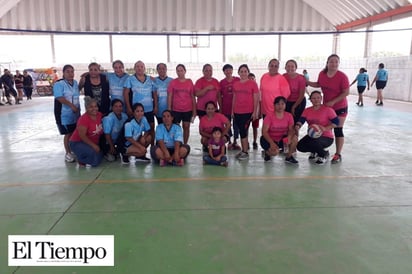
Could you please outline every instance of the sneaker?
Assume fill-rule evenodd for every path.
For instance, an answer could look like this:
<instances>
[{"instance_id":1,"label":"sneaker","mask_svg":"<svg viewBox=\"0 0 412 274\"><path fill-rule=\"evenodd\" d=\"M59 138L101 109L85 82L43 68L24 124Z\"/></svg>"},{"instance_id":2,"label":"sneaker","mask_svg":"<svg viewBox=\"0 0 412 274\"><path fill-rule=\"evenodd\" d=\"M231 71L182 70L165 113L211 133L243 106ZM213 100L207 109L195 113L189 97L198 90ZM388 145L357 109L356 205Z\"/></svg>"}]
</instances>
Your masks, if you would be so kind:
<instances>
[{"instance_id":1,"label":"sneaker","mask_svg":"<svg viewBox=\"0 0 412 274\"><path fill-rule=\"evenodd\" d=\"M292 156L288 157L286 157L285 160L286 163L294 164L298 164L298 161Z\"/></svg>"},{"instance_id":2,"label":"sneaker","mask_svg":"<svg viewBox=\"0 0 412 274\"><path fill-rule=\"evenodd\" d=\"M317 157L317 153L312 152L309 157L308 159L311 160L315 160Z\"/></svg>"},{"instance_id":3,"label":"sneaker","mask_svg":"<svg viewBox=\"0 0 412 274\"><path fill-rule=\"evenodd\" d=\"M120 154L120 156L122 164L128 164L130 163L129 158L129 157L123 154Z\"/></svg>"},{"instance_id":4,"label":"sneaker","mask_svg":"<svg viewBox=\"0 0 412 274\"><path fill-rule=\"evenodd\" d=\"M105 154L104 158L109 162L111 162L115 161L116 157L115 159L115 156L109 153Z\"/></svg>"},{"instance_id":5,"label":"sneaker","mask_svg":"<svg viewBox=\"0 0 412 274\"><path fill-rule=\"evenodd\" d=\"M359 106L361 104L359 102L355 102L357 103L355 104Z\"/></svg>"},{"instance_id":6,"label":"sneaker","mask_svg":"<svg viewBox=\"0 0 412 274\"><path fill-rule=\"evenodd\" d=\"M365 104L361 103L360 102L359 107L363 107L364 105Z\"/></svg>"},{"instance_id":7,"label":"sneaker","mask_svg":"<svg viewBox=\"0 0 412 274\"><path fill-rule=\"evenodd\" d=\"M220 164L220 165L224 167L228 167L228 161L225 161Z\"/></svg>"},{"instance_id":8,"label":"sneaker","mask_svg":"<svg viewBox=\"0 0 412 274\"><path fill-rule=\"evenodd\" d=\"M151 160L145 156L140 156L142 157L136 157L135 162L143 162L147 163L151 162Z\"/></svg>"},{"instance_id":9,"label":"sneaker","mask_svg":"<svg viewBox=\"0 0 412 274\"><path fill-rule=\"evenodd\" d=\"M379 104L379 100L376 100L375 104L378 105Z\"/></svg>"},{"instance_id":10,"label":"sneaker","mask_svg":"<svg viewBox=\"0 0 412 274\"><path fill-rule=\"evenodd\" d=\"M167 165L167 161L163 159L160 159L160 164L159 162L160 167L163 167Z\"/></svg>"},{"instance_id":11,"label":"sneaker","mask_svg":"<svg viewBox=\"0 0 412 274\"><path fill-rule=\"evenodd\" d=\"M182 158L175 164L178 166L183 166L184 164L184 159Z\"/></svg>"},{"instance_id":12,"label":"sneaker","mask_svg":"<svg viewBox=\"0 0 412 274\"><path fill-rule=\"evenodd\" d=\"M383 106L383 102L382 101L377 104L379 106Z\"/></svg>"},{"instance_id":13,"label":"sneaker","mask_svg":"<svg viewBox=\"0 0 412 274\"><path fill-rule=\"evenodd\" d=\"M72 155L74 154L68 153L65 155L65 161L70 163L75 161L75 157Z\"/></svg>"},{"instance_id":14,"label":"sneaker","mask_svg":"<svg viewBox=\"0 0 412 274\"><path fill-rule=\"evenodd\" d=\"M232 149L235 150L241 150L241 148L237 143L233 143L232 145Z\"/></svg>"},{"instance_id":15,"label":"sneaker","mask_svg":"<svg viewBox=\"0 0 412 274\"><path fill-rule=\"evenodd\" d=\"M322 165L326 163L327 162L327 158L325 157L317 157L316 161L315 163L319 165Z\"/></svg>"},{"instance_id":16,"label":"sneaker","mask_svg":"<svg viewBox=\"0 0 412 274\"><path fill-rule=\"evenodd\" d=\"M333 164L334 164L338 163L342 161L342 158L340 154L335 154L332 159L331 162Z\"/></svg>"},{"instance_id":17,"label":"sneaker","mask_svg":"<svg viewBox=\"0 0 412 274\"><path fill-rule=\"evenodd\" d=\"M80 168L84 168L82 167L86 168L90 168L93 167L89 164L86 164L79 162L78 161L78 165Z\"/></svg>"},{"instance_id":18,"label":"sneaker","mask_svg":"<svg viewBox=\"0 0 412 274\"><path fill-rule=\"evenodd\" d=\"M243 152L243 150L238 157L237 156L238 160L242 161L243 160L247 160L249 158L249 154L247 152Z\"/></svg>"},{"instance_id":19,"label":"sneaker","mask_svg":"<svg viewBox=\"0 0 412 274\"><path fill-rule=\"evenodd\" d=\"M256 142L253 142L253 150L257 150L258 148L258 146Z\"/></svg>"},{"instance_id":20,"label":"sneaker","mask_svg":"<svg viewBox=\"0 0 412 274\"><path fill-rule=\"evenodd\" d=\"M264 161L266 162L271 160L271 156L270 155L265 153L264 156Z\"/></svg>"}]
</instances>

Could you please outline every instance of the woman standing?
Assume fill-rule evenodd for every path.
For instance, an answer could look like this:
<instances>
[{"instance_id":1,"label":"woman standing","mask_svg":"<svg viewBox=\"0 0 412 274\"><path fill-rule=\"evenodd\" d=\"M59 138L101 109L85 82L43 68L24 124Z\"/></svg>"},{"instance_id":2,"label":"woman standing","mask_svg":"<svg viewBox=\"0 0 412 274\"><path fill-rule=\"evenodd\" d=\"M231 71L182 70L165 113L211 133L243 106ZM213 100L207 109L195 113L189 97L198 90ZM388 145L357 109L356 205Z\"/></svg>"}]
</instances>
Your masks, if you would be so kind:
<instances>
[{"instance_id":1,"label":"woman standing","mask_svg":"<svg viewBox=\"0 0 412 274\"><path fill-rule=\"evenodd\" d=\"M220 90L220 85L217 79L212 77L213 73L213 67L209 64L205 64L202 71L204 76L196 81L194 89L195 89L195 95L197 98L197 115L201 118L206 114L205 107L206 103L210 101L214 102L216 106L218 105L220 109L222 105Z\"/></svg>"},{"instance_id":2,"label":"woman standing","mask_svg":"<svg viewBox=\"0 0 412 274\"><path fill-rule=\"evenodd\" d=\"M178 78L172 80L167 89L168 94L167 101L168 109L172 111L172 115L174 118L173 122L177 124L183 123L183 143L187 145L190 134L190 124L196 116L196 102L194 92L194 86L192 80L185 78L186 70L185 66L182 64L178 64L176 67L176 73Z\"/></svg>"},{"instance_id":3,"label":"woman standing","mask_svg":"<svg viewBox=\"0 0 412 274\"><path fill-rule=\"evenodd\" d=\"M348 113L347 97L349 93L349 82L348 78L339 68L340 59L338 55L333 54L328 57L326 66L319 74L317 82L313 82L309 81L308 84L313 87L320 87L322 90L324 98L324 104L329 107L333 108L339 118L339 124L334 130L336 150L331 162L333 164L341 162L342 158L341 154L344 143L343 127Z\"/></svg>"},{"instance_id":4,"label":"woman standing","mask_svg":"<svg viewBox=\"0 0 412 274\"><path fill-rule=\"evenodd\" d=\"M80 105L79 98L80 94L78 84L76 80L74 80L74 69L72 65L65 65L63 68L63 78L57 81L53 86L53 93L55 98L54 103L54 113L57 126L61 135L64 135L64 147L66 152L65 157L65 162L74 162L75 160L74 156L71 152L69 145L69 140L76 127L76 123L80 115Z\"/></svg>"},{"instance_id":5,"label":"woman standing","mask_svg":"<svg viewBox=\"0 0 412 274\"><path fill-rule=\"evenodd\" d=\"M70 147L76 156L80 167L89 166L95 167L100 164L103 156L99 144L99 140L103 133L102 120L102 114L98 110L97 100L88 96L84 98L86 111L79 119L75 129L70 139Z\"/></svg>"},{"instance_id":6,"label":"woman standing","mask_svg":"<svg viewBox=\"0 0 412 274\"><path fill-rule=\"evenodd\" d=\"M234 118L234 122L238 128L241 140L241 152L236 155L236 158L240 160L245 160L249 158L248 150L249 150L248 136L248 132L251 121L258 119L259 90L257 85L255 81L249 79L248 76L250 72L248 66L245 64L241 64L243 65L239 66L238 73L240 77L240 81L235 82L233 85L233 93L232 114Z\"/></svg>"},{"instance_id":7,"label":"woman standing","mask_svg":"<svg viewBox=\"0 0 412 274\"><path fill-rule=\"evenodd\" d=\"M23 73L24 81L23 79L23 84L24 92L27 98L27 100L32 100L33 84L33 80L31 76L26 69L25 71L24 69Z\"/></svg>"},{"instance_id":8,"label":"woman standing","mask_svg":"<svg viewBox=\"0 0 412 274\"><path fill-rule=\"evenodd\" d=\"M359 73L355 79L350 85L351 87L355 82L359 83L357 84L358 96L358 102L356 103L359 107L363 107L363 93L367 87L368 91L370 89L370 85L369 78L368 74L366 72L368 71L364 68L360 68Z\"/></svg>"},{"instance_id":9,"label":"woman standing","mask_svg":"<svg viewBox=\"0 0 412 274\"><path fill-rule=\"evenodd\" d=\"M301 117L294 127L298 131L306 121L310 127L314 124L318 125L323 134L318 138L312 138L306 134L298 143L297 148L300 152L310 152L309 160L314 160L316 164L324 164L327 160L330 153L324 149L333 144L333 136L332 129L337 127L339 123L339 119L334 110L327 106L322 104L322 97L321 92L316 90L311 93L310 98L309 98L313 106L305 109Z\"/></svg>"},{"instance_id":10,"label":"woman standing","mask_svg":"<svg viewBox=\"0 0 412 274\"><path fill-rule=\"evenodd\" d=\"M100 73L100 65L94 62L93 62L88 65L89 72L86 76L81 78L79 85L80 90L84 87L84 92L85 96L89 96L92 98L96 99L99 108L99 112L101 112L105 117L109 113L110 109L110 101L109 84L105 75Z\"/></svg>"},{"instance_id":11,"label":"woman standing","mask_svg":"<svg viewBox=\"0 0 412 274\"><path fill-rule=\"evenodd\" d=\"M112 67L114 71L115 72L110 72L106 74L107 78L109 82L109 89L110 97L111 101L118 99L122 101L123 105L123 111L126 112L125 105L125 103L123 95L123 91L124 85L129 76L124 70L124 65L122 61L120 60L116 60L112 63Z\"/></svg>"},{"instance_id":12,"label":"woman standing","mask_svg":"<svg viewBox=\"0 0 412 274\"><path fill-rule=\"evenodd\" d=\"M375 104L379 106L383 106L383 90L386 86L388 79L388 73L386 69L384 69L384 65L385 64L381 63L379 64L379 68L373 80L371 85L374 86L372 85L376 82L377 95L377 99L375 103Z\"/></svg>"},{"instance_id":13,"label":"woman standing","mask_svg":"<svg viewBox=\"0 0 412 274\"><path fill-rule=\"evenodd\" d=\"M301 75L296 72L297 68L297 62L294 60L288 60L285 65L286 73L283 75L289 84L290 90L290 95L287 99L286 107L286 111L292 114L295 124L299 119L306 106L306 100L305 96L306 86L306 81L303 75Z\"/></svg>"}]
</instances>

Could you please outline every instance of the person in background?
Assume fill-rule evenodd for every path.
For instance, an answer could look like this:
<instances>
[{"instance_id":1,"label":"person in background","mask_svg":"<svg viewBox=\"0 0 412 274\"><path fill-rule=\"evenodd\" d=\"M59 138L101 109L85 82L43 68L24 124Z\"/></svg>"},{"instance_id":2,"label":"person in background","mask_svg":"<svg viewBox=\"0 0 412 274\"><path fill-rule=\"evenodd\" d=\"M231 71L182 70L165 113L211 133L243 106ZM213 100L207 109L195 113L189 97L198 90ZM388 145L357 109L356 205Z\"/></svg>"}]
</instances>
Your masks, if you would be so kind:
<instances>
[{"instance_id":1,"label":"person in background","mask_svg":"<svg viewBox=\"0 0 412 274\"><path fill-rule=\"evenodd\" d=\"M129 156L135 157L137 161L146 162L150 162L150 159L145 156L147 151L147 147L151 144L152 140L152 136L150 133L151 128L145 116L144 108L143 104L139 103L135 103L132 108L133 114L134 114L130 121L125 123L124 128L124 139L123 145L121 149L121 159L123 164L130 164Z\"/></svg>"},{"instance_id":2,"label":"person in background","mask_svg":"<svg viewBox=\"0 0 412 274\"><path fill-rule=\"evenodd\" d=\"M157 92L158 106L157 112L155 113L157 121L158 124L162 123L162 119L163 111L167 109L168 109L168 95L167 91L169 85L173 79L173 78L167 76L167 68L166 64L162 63L158 63L160 64L157 64L156 68L158 75L154 80Z\"/></svg>"},{"instance_id":3,"label":"person in background","mask_svg":"<svg viewBox=\"0 0 412 274\"><path fill-rule=\"evenodd\" d=\"M213 67L209 64L204 64L202 71L204 76L196 81L194 89L195 89L195 95L197 98L197 114L200 120L206 113L205 106L207 102L211 101L215 103L216 107L219 106L219 110L221 109L222 105L220 90L220 86L218 80L212 77L213 73Z\"/></svg>"},{"instance_id":4,"label":"person in background","mask_svg":"<svg viewBox=\"0 0 412 274\"><path fill-rule=\"evenodd\" d=\"M134 66L135 74L129 77L125 82L123 97L124 97L127 113L129 117L134 117L134 112L132 106L140 102L143 106L145 111L144 115L149 123L151 129L150 130L151 140L154 141L154 117L157 112L158 108L158 101L156 87L154 82L151 77L145 74L146 69L145 64L141 61L137 61Z\"/></svg>"},{"instance_id":5,"label":"person in background","mask_svg":"<svg viewBox=\"0 0 412 274\"><path fill-rule=\"evenodd\" d=\"M305 109L301 117L294 127L298 131L306 121L310 127L314 124L318 125L322 131L322 135L318 138L312 138L307 135L300 139L297 145L298 152L310 152L309 160L313 160L317 164L322 165L328 160L329 153L326 148L332 145L333 141L333 136L332 129L337 127L339 123L339 118L333 109L323 104L322 103L322 96L320 91L315 90L311 94L309 98L312 104L312 106Z\"/></svg>"},{"instance_id":6,"label":"person in background","mask_svg":"<svg viewBox=\"0 0 412 274\"><path fill-rule=\"evenodd\" d=\"M14 87L14 80L12 75L8 69L4 69L4 72L0 79L3 87L4 87L6 100L6 104L12 105L12 104L10 100L10 95L12 95L15 99L15 104L20 104L17 94L17 92Z\"/></svg>"},{"instance_id":7,"label":"person in background","mask_svg":"<svg viewBox=\"0 0 412 274\"><path fill-rule=\"evenodd\" d=\"M15 86L17 90L18 96L18 101L16 101L16 104L20 104L23 99L23 94L24 94L23 90L24 86L23 81L24 81L24 77L20 72L19 70L16 70L16 75L14 76L14 80Z\"/></svg>"},{"instance_id":8,"label":"person in background","mask_svg":"<svg viewBox=\"0 0 412 274\"><path fill-rule=\"evenodd\" d=\"M203 156L203 163L206 164L222 166L227 167L228 163L226 155L225 156L226 152L225 140L223 137L222 133L222 129L219 127L214 127L212 131L212 138L209 139L208 148L208 154Z\"/></svg>"},{"instance_id":9,"label":"person in background","mask_svg":"<svg viewBox=\"0 0 412 274\"><path fill-rule=\"evenodd\" d=\"M303 75L307 83L310 79L310 77L306 69L305 68L302 72ZM306 86L305 91L307 95L311 95L310 94L307 88L308 84L306 84Z\"/></svg>"},{"instance_id":10,"label":"person in background","mask_svg":"<svg viewBox=\"0 0 412 274\"><path fill-rule=\"evenodd\" d=\"M103 154L99 145L100 138L103 134L102 119L102 114L98 110L97 100L88 96L84 98L86 112L78 119L76 127L69 141L70 148L74 153L76 155L79 166L82 167L88 166L95 167L99 165L103 157Z\"/></svg>"},{"instance_id":11,"label":"person in background","mask_svg":"<svg viewBox=\"0 0 412 274\"><path fill-rule=\"evenodd\" d=\"M64 135L65 161L68 162L75 162L75 155L71 151L69 144L69 140L76 127L76 123L80 116L80 103L79 99L80 95L78 84L76 80L74 80L74 67L68 64L63 67L63 78L57 81L53 86L53 93L55 98L54 103L54 115L58 129L61 135Z\"/></svg>"},{"instance_id":12,"label":"person in background","mask_svg":"<svg viewBox=\"0 0 412 274\"><path fill-rule=\"evenodd\" d=\"M356 104L360 107L363 107L363 93L367 87L368 91L370 88L369 75L368 77L367 70L364 68L360 68L359 73L350 85L351 86L356 82L357 82L358 98L358 100Z\"/></svg>"},{"instance_id":13,"label":"person in background","mask_svg":"<svg viewBox=\"0 0 412 274\"><path fill-rule=\"evenodd\" d=\"M236 155L237 160L245 160L249 158L248 150L249 150L248 136L248 132L250 123L258 118L259 90L256 82L252 80L249 80L248 75L250 72L248 66L245 64L241 64L243 65L239 66L238 73L240 77L240 81L235 82L233 86L233 93L232 114L234 117L234 123L238 126L241 140L241 152Z\"/></svg>"},{"instance_id":14,"label":"person in background","mask_svg":"<svg viewBox=\"0 0 412 274\"><path fill-rule=\"evenodd\" d=\"M25 71L24 69L23 74L23 78L24 76L23 82L23 86L24 92L27 98L27 100L32 100L33 84L33 80L31 76L26 69Z\"/></svg>"},{"instance_id":15,"label":"person in background","mask_svg":"<svg viewBox=\"0 0 412 274\"><path fill-rule=\"evenodd\" d=\"M343 127L348 113L348 108L347 97L349 94L349 82L348 78L339 68L340 59L338 55L333 54L328 57L326 66L319 74L317 82L306 82L311 86L316 88L321 87L324 98L323 102L325 105L333 108L339 118L339 125L334 128L336 151L332 159L331 163L334 164L341 162L342 158L341 154L344 143Z\"/></svg>"},{"instance_id":16,"label":"person in background","mask_svg":"<svg viewBox=\"0 0 412 274\"><path fill-rule=\"evenodd\" d=\"M257 119L252 122L253 138L253 149L256 150L258 149L257 138L258 137L259 121L261 118L261 106L260 91L259 94L258 111L258 115ZM256 81L256 77L254 73L249 73L248 75L248 79L251 80Z\"/></svg>"},{"instance_id":17,"label":"person in background","mask_svg":"<svg viewBox=\"0 0 412 274\"><path fill-rule=\"evenodd\" d=\"M123 102L119 99L113 99L111 102L111 107L112 111L108 115L104 117L102 122L103 124L103 128L105 139L103 147L104 158L105 157L107 161L111 162L115 160L117 156L120 152L118 148L119 146L119 136L122 132L123 127L128 118L126 114L123 111Z\"/></svg>"},{"instance_id":18,"label":"person in background","mask_svg":"<svg viewBox=\"0 0 412 274\"><path fill-rule=\"evenodd\" d=\"M189 139L190 133L190 123L193 122L196 116L196 101L194 93L194 86L192 80L185 77L186 71L186 67L182 64L178 64L176 67L176 73L178 77L176 79L172 80L168 87L168 99L168 109L172 111L172 115L174 118L173 122L179 125L182 121L183 127L183 143L187 144Z\"/></svg>"},{"instance_id":19,"label":"person in background","mask_svg":"<svg viewBox=\"0 0 412 274\"><path fill-rule=\"evenodd\" d=\"M225 115L229 120L232 123L232 115L233 93L233 84L241 79L233 76L233 66L229 64L225 64L223 67L223 71L225 78L220 81L221 98L222 102L221 109L221 113ZM229 132L229 139L228 150L241 150L240 146L237 144L237 140L239 137L239 130L236 125L236 124L231 124L233 125ZM230 139L233 135L233 144Z\"/></svg>"},{"instance_id":20,"label":"person in background","mask_svg":"<svg viewBox=\"0 0 412 274\"><path fill-rule=\"evenodd\" d=\"M99 108L99 112L101 112L105 117L109 113L110 109L110 102L109 83L105 75L101 74L100 65L94 62L93 62L88 65L88 74L84 74L79 83L79 89L84 88L84 92L85 96L90 96L91 98L95 98Z\"/></svg>"},{"instance_id":21,"label":"person in background","mask_svg":"<svg viewBox=\"0 0 412 274\"><path fill-rule=\"evenodd\" d=\"M263 120L262 135L260 139L260 143L265 152L264 157L265 162L269 161L271 157L279 154L281 150L286 154L285 161L287 163L294 164L298 164L298 161L294 158L293 154L296 150L296 147L298 142L298 138L295 132L293 118L291 114L285 111L287 99L282 96L275 97L274 103L275 109L273 113L268 113Z\"/></svg>"},{"instance_id":22,"label":"person in background","mask_svg":"<svg viewBox=\"0 0 412 274\"><path fill-rule=\"evenodd\" d=\"M306 91L306 81L304 77L296 72L297 68L297 62L291 59L287 61L285 67L286 71L283 75L289 84L290 90L290 95L287 99L286 107L286 111L292 114L295 124L299 119L306 106L305 89Z\"/></svg>"},{"instance_id":23,"label":"person in background","mask_svg":"<svg viewBox=\"0 0 412 274\"><path fill-rule=\"evenodd\" d=\"M174 118L170 110L164 110L162 115L163 123L159 124L156 128L156 144L152 147L151 152L151 156L155 161L159 161L160 166L163 167L167 165L172 165L183 166L185 161L184 160L188 155L190 151L190 146L186 144L183 144L183 139L182 128L177 124L173 123Z\"/></svg>"},{"instance_id":24,"label":"person in background","mask_svg":"<svg viewBox=\"0 0 412 274\"><path fill-rule=\"evenodd\" d=\"M379 106L383 106L383 90L386 86L388 79L388 72L385 68L384 70L384 64L382 63L380 63L378 67L378 71L377 71L376 75L373 80L371 86L376 82L377 95L377 99L375 103L375 104Z\"/></svg>"}]
</instances>

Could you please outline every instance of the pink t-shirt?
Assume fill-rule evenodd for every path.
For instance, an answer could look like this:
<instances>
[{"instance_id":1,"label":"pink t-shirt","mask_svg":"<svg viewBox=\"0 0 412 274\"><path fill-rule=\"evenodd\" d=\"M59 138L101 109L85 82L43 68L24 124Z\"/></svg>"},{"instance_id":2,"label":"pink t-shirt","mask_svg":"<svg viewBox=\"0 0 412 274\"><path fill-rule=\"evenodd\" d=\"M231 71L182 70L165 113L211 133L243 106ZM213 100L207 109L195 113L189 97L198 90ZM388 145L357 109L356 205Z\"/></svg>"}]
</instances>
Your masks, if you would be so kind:
<instances>
[{"instance_id":1,"label":"pink t-shirt","mask_svg":"<svg viewBox=\"0 0 412 274\"><path fill-rule=\"evenodd\" d=\"M349 88L349 81L347 76L341 71L337 71L333 77L329 78L325 72L321 71L318 77L318 82L322 90L323 94L323 102L326 103L332 100L340 95L342 91ZM332 107L335 111L336 110L348 107L347 101L346 97L334 104Z\"/></svg>"},{"instance_id":2,"label":"pink t-shirt","mask_svg":"<svg viewBox=\"0 0 412 274\"><path fill-rule=\"evenodd\" d=\"M167 91L169 95L173 94L172 101L172 110L179 112L187 112L193 110L192 99L192 95L194 95L194 87L193 83L191 79L186 79L183 82L178 79L175 79L170 82Z\"/></svg>"},{"instance_id":3,"label":"pink t-shirt","mask_svg":"<svg viewBox=\"0 0 412 274\"><path fill-rule=\"evenodd\" d=\"M301 117L305 119L308 124L308 125L315 124L320 125L325 127L331 124L331 120L337 117L335 111L331 108L324 105L323 105L318 109L316 110L312 107L306 108L303 112ZM335 138L332 132L332 128L331 130L324 131L322 135L322 136L331 138Z\"/></svg>"},{"instance_id":4,"label":"pink t-shirt","mask_svg":"<svg viewBox=\"0 0 412 274\"><path fill-rule=\"evenodd\" d=\"M282 118L280 118L276 117L276 114L272 112L267 114L264 119L263 124L264 125L268 126L268 132L271 139L277 142L281 140L283 136L288 135L289 130L290 126L293 126L294 124L293 116L289 113L288 112L284 112L284 114Z\"/></svg>"},{"instance_id":5,"label":"pink t-shirt","mask_svg":"<svg viewBox=\"0 0 412 274\"><path fill-rule=\"evenodd\" d=\"M226 78L220 81L220 86L222 101L222 113L226 115L231 115L232 110L233 92L233 85L234 83L239 81L241 79L238 77L234 77L233 76L232 81L229 82Z\"/></svg>"},{"instance_id":6,"label":"pink t-shirt","mask_svg":"<svg viewBox=\"0 0 412 274\"><path fill-rule=\"evenodd\" d=\"M205 111L205 106L207 102L212 101L217 105L218 95L220 88L219 82L214 78L209 79L211 80L206 80L203 76L202 78L198 79L195 84L195 91L200 90L206 87L207 86L211 85L215 88L209 90L202 96L197 97L197 109Z\"/></svg>"},{"instance_id":7,"label":"pink t-shirt","mask_svg":"<svg viewBox=\"0 0 412 274\"><path fill-rule=\"evenodd\" d=\"M306 81L303 75L297 74L295 78L291 78L287 73L283 74L283 75L288 82L289 84L290 90L291 92L289 97L287 97L287 101L292 102L296 102L298 99L301 91L303 90L304 93L306 86Z\"/></svg>"},{"instance_id":8,"label":"pink t-shirt","mask_svg":"<svg viewBox=\"0 0 412 274\"><path fill-rule=\"evenodd\" d=\"M228 123L228 120L226 116L220 113L215 113L212 119L208 119L210 118L206 115L201 118L199 124L199 129L209 134L211 134L214 127L220 127L222 130L222 132L225 128L225 124Z\"/></svg>"},{"instance_id":9,"label":"pink t-shirt","mask_svg":"<svg viewBox=\"0 0 412 274\"><path fill-rule=\"evenodd\" d=\"M233 91L235 95L235 100L233 108L234 109L234 113L239 114L253 113L254 109L254 94L258 94L259 90L257 85L255 81L251 80L248 80L244 82L239 81L233 84Z\"/></svg>"},{"instance_id":10,"label":"pink t-shirt","mask_svg":"<svg viewBox=\"0 0 412 274\"><path fill-rule=\"evenodd\" d=\"M288 98L290 94L290 90L289 85L287 81L281 74L277 74L272 77L269 73L265 73L262 77L260 81L261 98L262 114L266 115L268 113L274 112L274 99L279 96L284 96L282 97Z\"/></svg>"},{"instance_id":11,"label":"pink t-shirt","mask_svg":"<svg viewBox=\"0 0 412 274\"><path fill-rule=\"evenodd\" d=\"M83 126L87 128L86 136L95 144L99 144L99 139L102 134L103 134L102 119L102 114L98 111L96 118L96 120L91 119L90 116L86 113L81 116L77 122L77 126L70 139L70 141L80 142L82 140L79 135L78 128L79 126Z\"/></svg>"}]
</instances>

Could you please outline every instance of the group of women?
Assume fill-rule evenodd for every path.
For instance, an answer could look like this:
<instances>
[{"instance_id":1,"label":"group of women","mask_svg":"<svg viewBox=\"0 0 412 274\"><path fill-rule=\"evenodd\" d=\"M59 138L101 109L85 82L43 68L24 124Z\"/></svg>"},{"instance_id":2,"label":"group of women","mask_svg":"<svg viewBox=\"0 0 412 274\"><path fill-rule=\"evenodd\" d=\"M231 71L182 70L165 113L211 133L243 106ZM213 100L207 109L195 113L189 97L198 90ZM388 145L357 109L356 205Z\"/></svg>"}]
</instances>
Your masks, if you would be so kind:
<instances>
[{"instance_id":1,"label":"group of women","mask_svg":"<svg viewBox=\"0 0 412 274\"><path fill-rule=\"evenodd\" d=\"M114 73L102 73L97 63L89 64L89 72L83 75L78 85L74 77L74 69L70 64L63 67L63 78L54 85L56 123L60 132L64 136L65 160L72 163L76 158L80 166L98 166L104 155L107 160L114 161L119 154L123 163L128 163L132 159L150 162L146 157L147 149L151 144L150 156L162 166L170 164L182 166L190 151L188 143L190 132L190 123L198 116L200 120L199 125L200 141L206 150L216 128L220 128L223 140L230 143L233 135L231 120L240 136L241 151L235 156L239 160L246 160L249 156L248 130L252 122L264 117L260 143L265 152L263 157L266 161L283 151L287 163L297 164L295 151L310 152L316 163L323 164L327 159L328 153L325 149L336 140L336 152L332 158L332 163L340 162L344 140L343 127L347 113L347 104L346 97L349 92L349 81L345 74L338 69L339 57L334 54L328 57L325 69L320 72L316 82L307 81L303 76L297 73L297 63L293 60L287 61L285 67L286 71L283 75L279 73L279 62L276 58L269 61L268 71L260 78L260 89L255 81L249 78L250 72L246 63L238 67L239 77L230 77L234 68L229 64L223 68L226 78L219 82L213 76L213 68L209 63L203 66L203 76L194 83L185 77L186 67L180 63L176 68L177 79L168 78L166 65L162 63L157 65L158 77L154 78L145 74L145 64L139 61L134 64L135 74L131 75L125 74L123 63L118 60L113 63ZM298 141L299 130L305 122L318 125L322 131L322 136L316 139L306 136ZM305 90L307 85L320 88L323 92L315 91L309 96L313 106L306 108ZM80 88L84 88L86 112L80 117ZM155 131L155 116L158 124Z\"/></svg>"}]
</instances>

